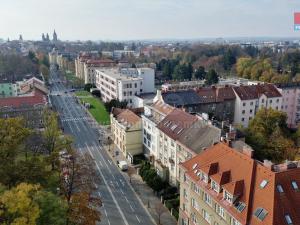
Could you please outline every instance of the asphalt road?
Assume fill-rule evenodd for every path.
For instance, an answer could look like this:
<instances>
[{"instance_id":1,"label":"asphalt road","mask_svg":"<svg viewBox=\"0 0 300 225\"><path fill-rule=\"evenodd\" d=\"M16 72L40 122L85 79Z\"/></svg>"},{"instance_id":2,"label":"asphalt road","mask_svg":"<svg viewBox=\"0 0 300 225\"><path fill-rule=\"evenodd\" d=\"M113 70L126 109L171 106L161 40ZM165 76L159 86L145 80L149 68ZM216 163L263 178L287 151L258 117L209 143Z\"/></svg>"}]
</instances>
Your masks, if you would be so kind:
<instances>
[{"instance_id":1,"label":"asphalt road","mask_svg":"<svg viewBox=\"0 0 300 225\"><path fill-rule=\"evenodd\" d=\"M142 225L154 224L154 221L140 201L118 167L113 163L104 148L102 148L98 141L99 137L99 131L83 107L75 101L73 94L69 92L65 93L67 90L60 80L57 72L52 67L50 81L52 84L50 98L53 106L55 106L59 114L65 133L70 134L74 139L74 146L81 153L89 152L95 160L97 170L98 169L101 180L97 186L97 193L101 198L103 205L100 210L102 214L101 221L99 224L112 225Z\"/></svg>"}]
</instances>

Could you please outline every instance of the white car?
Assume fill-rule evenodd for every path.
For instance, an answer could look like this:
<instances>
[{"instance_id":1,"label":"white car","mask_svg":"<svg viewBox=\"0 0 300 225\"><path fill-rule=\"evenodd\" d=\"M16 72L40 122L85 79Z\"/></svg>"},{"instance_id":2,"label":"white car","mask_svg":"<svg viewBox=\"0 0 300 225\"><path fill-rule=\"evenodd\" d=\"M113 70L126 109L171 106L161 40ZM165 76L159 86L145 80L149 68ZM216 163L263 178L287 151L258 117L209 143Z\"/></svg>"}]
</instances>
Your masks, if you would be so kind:
<instances>
[{"instance_id":1,"label":"white car","mask_svg":"<svg viewBox=\"0 0 300 225\"><path fill-rule=\"evenodd\" d=\"M119 161L118 163L118 167L123 171L129 170L128 169L128 165L126 161Z\"/></svg>"}]
</instances>

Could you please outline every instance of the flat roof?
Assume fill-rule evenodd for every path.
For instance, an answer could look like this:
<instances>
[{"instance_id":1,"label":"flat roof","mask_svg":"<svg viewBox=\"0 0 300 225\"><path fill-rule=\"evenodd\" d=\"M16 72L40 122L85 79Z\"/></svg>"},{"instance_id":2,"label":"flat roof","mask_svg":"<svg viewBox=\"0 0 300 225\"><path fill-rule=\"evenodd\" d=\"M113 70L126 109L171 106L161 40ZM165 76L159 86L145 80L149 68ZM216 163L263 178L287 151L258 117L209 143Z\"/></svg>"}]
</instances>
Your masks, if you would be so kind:
<instances>
[{"instance_id":1,"label":"flat roof","mask_svg":"<svg viewBox=\"0 0 300 225\"><path fill-rule=\"evenodd\" d=\"M118 80L124 80L122 81L133 80L140 80L144 79L139 76L131 76L126 74L122 74L118 69L104 69L100 68L102 69L96 69L96 70L105 74L108 76L109 76Z\"/></svg>"}]
</instances>

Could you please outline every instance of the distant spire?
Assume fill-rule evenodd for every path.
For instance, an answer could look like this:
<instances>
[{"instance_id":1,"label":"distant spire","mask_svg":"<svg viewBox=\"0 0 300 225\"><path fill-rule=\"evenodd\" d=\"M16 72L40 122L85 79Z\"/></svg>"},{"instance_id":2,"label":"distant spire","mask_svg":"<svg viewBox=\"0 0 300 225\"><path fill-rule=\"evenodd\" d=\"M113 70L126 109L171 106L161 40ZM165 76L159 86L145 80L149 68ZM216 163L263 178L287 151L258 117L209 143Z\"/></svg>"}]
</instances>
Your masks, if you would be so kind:
<instances>
[{"instance_id":1,"label":"distant spire","mask_svg":"<svg viewBox=\"0 0 300 225\"><path fill-rule=\"evenodd\" d=\"M42 41L45 41L46 40L45 37L44 33L42 33Z\"/></svg>"},{"instance_id":2,"label":"distant spire","mask_svg":"<svg viewBox=\"0 0 300 225\"><path fill-rule=\"evenodd\" d=\"M21 34L19 36L19 41L22 42L23 40L23 38Z\"/></svg>"},{"instance_id":3,"label":"distant spire","mask_svg":"<svg viewBox=\"0 0 300 225\"><path fill-rule=\"evenodd\" d=\"M47 32L46 37L46 41L50 41L49 34Z\"/></svg>"},{"instance_id":4,"label":"distant spire","mask_svg":"<svg viewBox=\"0 0 300 225\"><path fill-rule=\"evenodd\" d=\"M57 42L58 40L58 38L55 30L54 29L53 36L53 42Z\"/></svg>"}]
</instances>

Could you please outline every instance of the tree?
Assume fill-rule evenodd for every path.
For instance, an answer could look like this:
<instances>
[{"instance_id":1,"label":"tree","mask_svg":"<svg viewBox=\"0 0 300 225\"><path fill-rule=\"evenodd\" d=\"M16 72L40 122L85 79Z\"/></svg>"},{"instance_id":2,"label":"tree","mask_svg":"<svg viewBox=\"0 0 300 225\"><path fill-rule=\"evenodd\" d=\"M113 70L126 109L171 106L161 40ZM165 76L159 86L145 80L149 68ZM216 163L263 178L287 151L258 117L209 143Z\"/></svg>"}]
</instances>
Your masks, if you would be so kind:
<instances>
[{"instance_id":1,"label":"tree","mask_svg":"<svg viewBox=\"0 0 300 225\"><path fill-rule=\"evenodd\" d=\"M56 113L53 112L49 110L46 110L42 113L44 113L43 117L43 121L45 128L42 134L44 139L45 147L46 150L48 155L51 162L52 169L53 171L55 167L58 163L58 157L59 151L63 150L64 149L71 144L71 140L70 139L65 137L62 132L59 128Z\"/></svg>"},{"instance_id":2,"label":"tree","mask_svg":"<svg viewBox=\"0 0 300 225\"><path fill-rule=\"evenodd\" d=\"M225 53L223 57L223 68L226 70L230 70L232 66L236 63L236 57L232 51L231 49L228 49Z\"/></svg>"},{"instance_id":3,"label":"tree","mask_svg":"<svg viewBox=\"0 0 300 225\"><path fill-rule=\"evenodd\" d=\"M192 77L192 76L191 72L189 68L186 64L180 64L182 65L177 65L174 70L173 77L173 79L182 80L188 79L189 81Z\"/></svg>"},{"instance_id":4,"label":"tree","mask_svg":"<svg viewBox=\"0 0 300 225\"><path fill-rule=\"evenodd\" d=\"M20 150L21 146L26 138L28 137L31 131L29 129L25 128L25 124L23 119L17 118L9 118L7 119L0 119L0 183L1 183L10 187L14 186L17 182L19 178L18 170L18 166L16 161L18 154L18 150Z\"/></svg>"},{"instance_id":5,"label":"tree","mask_svg":"<svg viewBox=\"0 0 300 225\"><path fill-rule=\"evenodd\" d=\"M85 83L84 90L90 92L91 87L92 88L96 88L96 86L94 84L88 83L86 85Z\"/></svg>"},{"instance_id":6,"label":"tree","mask_svg":"<svg viewBox=\"0 0 300 225\"><path fill-rule=\"evenodd\" d=\"M211 71L210 69L206 75L205 79L206 79L205 83L208 85L210 85L218 83L219 79L219 77L217 73L214 69L211 69Z\"/></svg>"},{"instance_id":7,"label":"tree","mask_svg":"<svg viewBox=\"0 0 300 225\"><path fill-rule=\"evenodd\" d=\"M37 217L36 225L65 225L66 220L67 206L65 202L56 195L50 192L43 191L39 191L34 198L34 199L37 203L39 206L40 210L40 214L38 218Z\"/></svg>"},{"instance_id":8,"label":"tree","mask_svg":"<svg viewBox=\"0 0 300 225\"><path fill-rule=\"evenodd\" d=\"M201 80L205 79L206 73L205 68L203 66L199 66L199 67L194 74L194 77L197 79L201 79Z\"/></svg>"},{"instance_id":9,"label":"tree","mask_svg":"<svg viewBox=\"0 0 300 225\"><path fill-rule=\"evenodd\" d=\"M36 222L40 214L40 210L38 204L34 200L34 194L41 188L37 185L33 185L24 183L21 183L16 187L4 192L0 197L1 210L0 211L0 218L1 224L22 225L36 225Z\"/></svg>"},{"instance_id":10,"label":"tree","mask_svg":"<svg viewBox=\"0 0 300 225\"><path fill-rule=\"evenodd\" d=\"M107 112L111 112L111 111L113 107L115 108L119 108L123 109L126 108L127 104L127 102L125 101L120 101L116 99L112 99L111 101L104 103L104 105L106 108Z\"/></svg>"},{"instance_id":11,"label":"tree","mask_svg":"<svg viewBox=\"0 0 300 225\"><path fill-rule=\"evenodd\" d=\"M67 202L68 206L68 213L67 225L71 222L77 221L78 222L82 221L81 225L95 224L98 219L99 221L100 215L99 209L95 210L97 207L101 207L101 200L95 196L92 195L96 189L95 184L100 182L98 174L96 170L94 161L91 156L87 154L80 156L74 151L71 148L68 155L62 160L61 165L61 192L64 196ZM85 223L86 220L89 223Z\"/></svg>"},{"instance_id":12,"label":"tree","mask_svg":"<svg viewBox=\"0 0 300 225\"><path fill-rule=\"evenodd\" d=\"M255 116L250 122L249 126L246 131L246 142L253 147L254 151L254 155L256 159L262 160L267 159L271 160L275 162L281 162L286 159L293 160L297 152L294 140L292 139L286 123L286 114L282 112L270 108L268 109L264 108L259 110Z\"/></svg>"}]
</instances>

